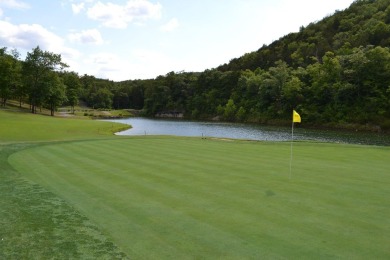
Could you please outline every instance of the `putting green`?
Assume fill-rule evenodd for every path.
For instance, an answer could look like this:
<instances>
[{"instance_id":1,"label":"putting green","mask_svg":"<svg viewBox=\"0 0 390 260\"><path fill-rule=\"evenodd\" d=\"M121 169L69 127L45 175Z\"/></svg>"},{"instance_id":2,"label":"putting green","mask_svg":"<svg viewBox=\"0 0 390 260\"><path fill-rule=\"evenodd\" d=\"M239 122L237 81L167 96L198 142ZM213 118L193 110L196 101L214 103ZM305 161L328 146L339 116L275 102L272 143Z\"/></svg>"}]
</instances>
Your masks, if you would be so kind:
<instances>
[{"instance_id":1,"label":"putting green","mask_svg":"<svg viewBox=\"0 0 390 260\"><path fill-rule=\"evenodd\" d=\"M52 145L42 145L12 154L9 158L10 164L24 177L43 186L71 204L90 219L132 259L231 259L288 258L311 259L315 258L380 259L390 258L390 175L390 148L331 144L307 143L295 143L292 173L290 180L290 143L278 143L147 136L122 139L72 142Z\"/></svg>"}]
</instances>

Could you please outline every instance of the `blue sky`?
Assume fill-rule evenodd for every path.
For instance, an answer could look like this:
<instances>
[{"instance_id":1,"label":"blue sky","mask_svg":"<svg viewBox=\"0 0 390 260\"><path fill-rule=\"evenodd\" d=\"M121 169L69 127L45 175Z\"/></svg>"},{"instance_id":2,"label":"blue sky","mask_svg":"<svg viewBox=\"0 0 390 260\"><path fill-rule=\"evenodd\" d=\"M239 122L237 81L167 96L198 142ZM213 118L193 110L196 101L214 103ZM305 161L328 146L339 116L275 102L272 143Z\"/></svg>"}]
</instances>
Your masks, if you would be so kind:
<instances>
[{"instance_id":1,"label":"blue sky","mask_svg":"<svg viewBox=\"0 0 390 260\"><path fill-rule=\"evenodd\" d=\"M63 60L70 66L69 70L82 74L87 74L116 81L135 79L155 78L159 75L164 75L171 71L200 71L216 67L244 54L258 49L264 44L268 44L291 32L297 32L300 27L319 20L337 10L342 10L348 7L354 0L181 0L25 0L0 0L0 47L17 48L24 58L26 53L38 45L43 49L62 55Z\"/></svg>"}]
</instances>

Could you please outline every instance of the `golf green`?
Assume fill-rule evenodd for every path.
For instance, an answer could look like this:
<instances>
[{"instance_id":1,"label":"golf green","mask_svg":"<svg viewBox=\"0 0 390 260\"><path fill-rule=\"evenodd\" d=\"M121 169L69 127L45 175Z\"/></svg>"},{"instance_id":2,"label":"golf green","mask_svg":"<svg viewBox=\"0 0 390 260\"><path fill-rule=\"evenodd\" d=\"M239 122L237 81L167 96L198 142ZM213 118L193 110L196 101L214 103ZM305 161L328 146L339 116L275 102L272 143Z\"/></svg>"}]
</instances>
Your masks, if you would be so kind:
<instances>
[{"instance_id":1,"label":"golf green","mask_svg":"<svg viewBox=\"0 0 390 260\"><path fill-rule=\"evenodd\" d=\"M91 141L76 141L37 146L14 153L7 160L23 177L44 187L72 205L89 219L131 259L247 259L276 258L313 259L330 258L353 259L385 259L390 257L390 162L390 149L386 147L362 146L303 142L295 143L291 177L290 172L290 143L255 142L211 139L145 136Z\"/></svg>"}]
</instances>

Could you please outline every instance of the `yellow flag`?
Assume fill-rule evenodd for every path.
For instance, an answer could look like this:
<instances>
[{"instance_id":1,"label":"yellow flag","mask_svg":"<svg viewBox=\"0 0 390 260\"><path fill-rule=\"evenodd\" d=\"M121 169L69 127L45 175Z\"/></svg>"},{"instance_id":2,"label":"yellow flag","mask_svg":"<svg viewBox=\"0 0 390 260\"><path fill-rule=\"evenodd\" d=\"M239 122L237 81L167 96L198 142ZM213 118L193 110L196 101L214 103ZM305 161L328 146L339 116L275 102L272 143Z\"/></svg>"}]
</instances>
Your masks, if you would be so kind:
<instances>
[{"instance_id":1,"label":"yellow flag","mask_svg":"<svg viewBox=\"0 0 390 260\"><path fill-rule=\"evenodd\" d=\"M293 111L293 123L301 123L301 118L299 114L294 110Z\"/></svg>"}]
</instances>

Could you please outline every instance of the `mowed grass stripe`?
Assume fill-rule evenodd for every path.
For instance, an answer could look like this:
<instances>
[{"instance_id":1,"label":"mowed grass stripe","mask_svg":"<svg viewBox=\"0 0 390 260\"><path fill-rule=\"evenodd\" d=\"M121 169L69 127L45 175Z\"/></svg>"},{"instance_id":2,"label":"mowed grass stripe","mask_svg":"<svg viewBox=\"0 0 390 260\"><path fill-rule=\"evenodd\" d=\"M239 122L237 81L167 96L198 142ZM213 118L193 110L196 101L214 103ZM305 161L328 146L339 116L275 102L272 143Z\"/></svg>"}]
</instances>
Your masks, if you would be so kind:
<instances>
[{"instance_id":1,"label":"mowed grass stripe","mask_svg":"<svg viewBox=\"0 0 390 260\"><path fill-rule=\"evenodd\" d=\"M153 184L153 186L151 187L147 187L147 189L145 193L141 195L144 197L149 195L147 194L153 193L156 188L156 184ZM164 187L158 187L158 191L159 189L160 194L155 194L155 196L160 196L166 193L168 193L172 191L174 189L169 188L169 189L164 190ZM158 183L162 181L162 180L161 176L154 176L158 179L152 181L158 185ZM143 180L143 183L152 183L152 182L149 177L149 179L147 179ZM111 178L115 178L116 177L115 174L114 174L110 174ZM104 191L101 192L107 192L107 190L111 190L111 188L109 188ZM147 172L146 171L144 175L147 176ZM188 204L187 202L185 206L188 207ZM100 165L100 157L98 165ZM115 171L113 168L112 171L114 173ZM157 166L155 165L153 165L153 168ZM184 233L184 231L181 231L181 233ZM91 147L88 147L88 151L89 149ZM190 197L189 200L192 200ZM203 237L202 240L205 240ZM141 183L141 185L145 185ZM161 168L159 167L158 167L159 169ZM118 192L118 190L115 191ZM163 192L160 191L162 190Z\"/></svg>"},{"instance_id":2,"label":"mowed grass stripe","mask_svg":"<svg viewBox=\"0 0 390 260\"><path fill-rule=\"evenodd\" d=\"M52 151L50 151L50 154L52 154ZM145 194L144 195L144 196L148 194L147 193ZM204 238L201 239L204 240ZM54 146L54 148L55 148L55 147ZM61 155L61 157L62 157L62 156ZM105 191L104 190L104 192L105 192ZM117 192L117 191L116 190L116 192ZM149 190L149 192L150 192L150 191ZM144 199L145 199L145 198L144 197ZM183 231L182 230L182 232L183 232Z\"/></svg>"},{"instance_id":3,"label":"mowed grass stripe","mask_svg":"<svg viewBox=\"0 0 390 260\"><path fill-rule=\"evenodd\" d=\"M130 257L139 258L195 258L204 257L208 258L313 257L388 257L390 240L386 234L390 231L388 218L389 208L389 166L386 162L390 150L386 148L364 147L327 144L294 143L294 160L292 177L289 181L289 144L234 141L204 140L191 138L137 137L124 140L82 142L34 148L14 155L10 158L11 163L27 177L52 190L73 204L99 225ZM22 162L28 156L29 165ZM371 162L368 167L364 159Z\"/></svg>"},{"instance_id":4,"label":"mowed grass stripe","mask_svg":"<svg viewBox=\"0 0 390 260\"><path fill-rule=\"evenodd\" d=\"M47 154L45 155L53 154L53 151L51 151ZM117 190L113 189L110 190L117 192ZM106 192L107 191L106 189L103 191L101 192ZM63 156L65 155L61 155L62 160L63 158ZM43 155L42 158L46 156L44 155ZM51 156L47 157L50 158L50 157ZM151 238L146 238L149 239ZM106 194L108 193L104 193ZM145 193L144 195L146 195Z\"/></svg>"}]
</instances>

